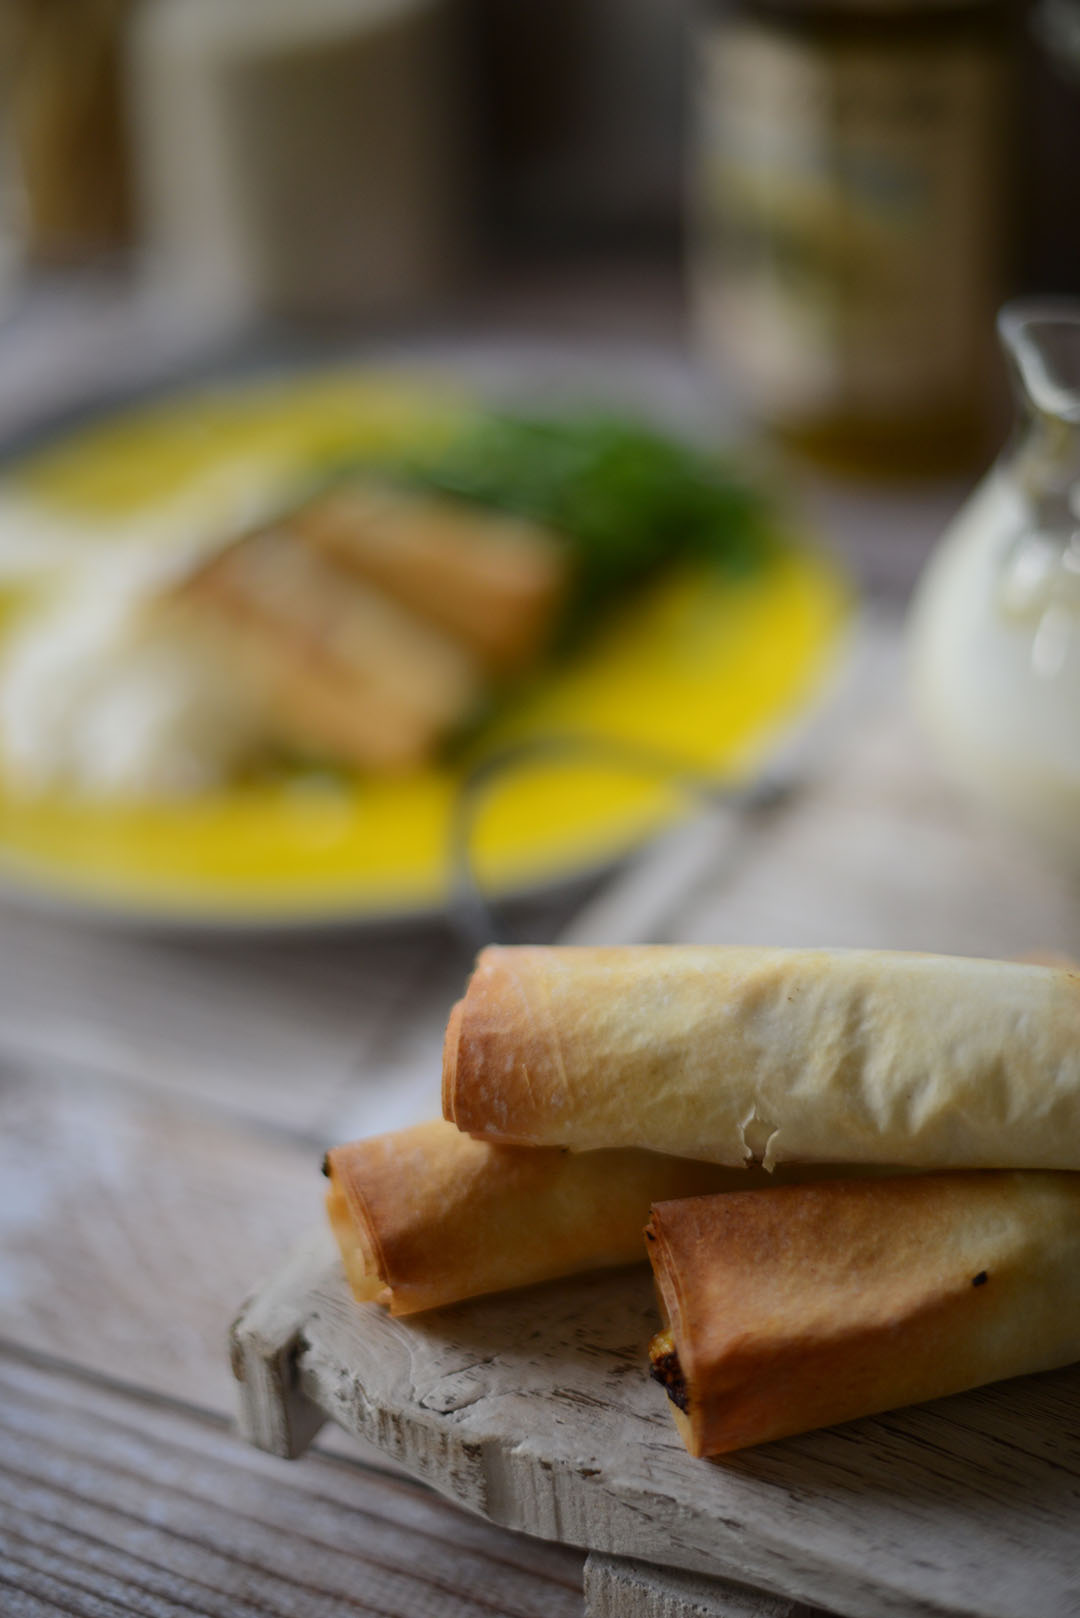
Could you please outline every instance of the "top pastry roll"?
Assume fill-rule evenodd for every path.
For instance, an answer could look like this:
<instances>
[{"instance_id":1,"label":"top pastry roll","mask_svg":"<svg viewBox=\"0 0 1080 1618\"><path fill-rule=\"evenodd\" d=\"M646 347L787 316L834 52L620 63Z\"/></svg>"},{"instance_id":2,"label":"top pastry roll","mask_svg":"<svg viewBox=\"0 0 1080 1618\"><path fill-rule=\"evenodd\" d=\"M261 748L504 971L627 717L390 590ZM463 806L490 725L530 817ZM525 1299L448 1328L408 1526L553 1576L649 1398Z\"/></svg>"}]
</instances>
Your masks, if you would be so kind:
<instances>
[{"instance_id":1,"label":"top pastry roll","mask_svg":"<svg viewBox=\"0 0 1080 1618\"><path fill-rule=\"evenodd\" d=\"M1046 966L894 952L692 947L492 948L483 951L465 995L451 1013L444 1050L444 1114L467 1133L509 1143L591 1149L632 1146L724 1164L835 1163L920 1168L1034 1168L1080 1170L1080 972Z\"/></svg>"}]
</instances>

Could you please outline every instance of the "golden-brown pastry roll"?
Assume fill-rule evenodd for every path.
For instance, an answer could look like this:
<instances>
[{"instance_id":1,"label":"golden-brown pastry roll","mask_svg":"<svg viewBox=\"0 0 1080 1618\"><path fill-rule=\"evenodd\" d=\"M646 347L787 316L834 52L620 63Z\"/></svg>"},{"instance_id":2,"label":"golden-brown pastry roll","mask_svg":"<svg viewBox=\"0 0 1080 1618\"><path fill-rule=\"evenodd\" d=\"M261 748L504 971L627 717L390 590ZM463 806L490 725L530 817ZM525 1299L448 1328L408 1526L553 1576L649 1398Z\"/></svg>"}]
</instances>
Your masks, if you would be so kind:
<instances>
[{"instance_id":1,"label":"golden-brown pastry roll","mask_svg":"<svg viewBox=\"0 0 1080 1618\"><path fill-rule=\"evenodd\" d=\"M503 671L521 667L538 655L551 631L567 582L566 548L550 531L525 519L450 500L412 494L374 483L359 481L337 489L310 504L292 519L293 527L312 545L466 644L488 668Z\"/></svg>"},{"instance_id":2,"label":"golden-brown pastry roll","mask_svg":"<svg viewBox=\"0 0 1080 1618\"><path fill-rule=\"evenodd\" d=\"M443 1112L463 1130L491 1140L569 1148L636 1147L719 1162L887 1164L917 1168L1016 1167L1080 1170L1080 972L1046 966L891 952L678 947L582 948L487 948L449 1022L444 1049Z\"/></svg>"},{"instance_id":3,"label":"golden-brown pastry roll","mask_svg":"<svg viewBox=\"0 0 1080 1618\"><path fill-rule=\"evenodd\" d=\"M399 1315L437 1307L473 1296L526 1285L585 1270L640 1261L644 1256L643 1226L652 1200L746 1184L745 1174L632 1150L577 1155L557 1150L523 1150L474 1141L439 1119L407 1129L333 1148L326 1158L328 1212L352 1289L360 1300L375 1299Z\"/></svg>"},{"instance_id":4,"label":"golden-brown pastry roll","mask_svg":"<svg viewBox=\"0 0 1080 1618\"><path fill-rule=\"evenodd\" d=\"M895 1179L827 1182L671 1202L653 1207L647 1243L667 1327L651 1345L652 1372L668 1391L677 1425L692 1455L717 1454L1026 1373L1058 1367L1080 1358L1080 1174L978 1172Z\"/></svg>"}]
</instances>

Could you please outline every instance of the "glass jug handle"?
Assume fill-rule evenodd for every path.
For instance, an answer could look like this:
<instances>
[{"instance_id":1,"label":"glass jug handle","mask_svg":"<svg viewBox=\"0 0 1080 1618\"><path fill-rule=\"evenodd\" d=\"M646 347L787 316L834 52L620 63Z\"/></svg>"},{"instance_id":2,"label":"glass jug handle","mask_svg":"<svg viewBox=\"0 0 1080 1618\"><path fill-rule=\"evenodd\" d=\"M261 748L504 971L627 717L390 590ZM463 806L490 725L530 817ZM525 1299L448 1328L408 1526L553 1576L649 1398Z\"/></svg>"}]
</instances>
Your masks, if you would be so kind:
<instances>
[{"instance_id":1,"label":"glass jug handle","mask_svg":"<svg viewBox=\"0 0 1080 1618\"><path fill-rule=\"evenodd\" d=\"M1022 527L1002 559L998 602L1008 617L1053 616L1080 608L1080 301L1032 298L1007 304L998 317L999 336L1010 364L1019 410L1018 428L1000 463L1000 473L1015 484L1025 515Z\"/></svg>"}]
</instances>

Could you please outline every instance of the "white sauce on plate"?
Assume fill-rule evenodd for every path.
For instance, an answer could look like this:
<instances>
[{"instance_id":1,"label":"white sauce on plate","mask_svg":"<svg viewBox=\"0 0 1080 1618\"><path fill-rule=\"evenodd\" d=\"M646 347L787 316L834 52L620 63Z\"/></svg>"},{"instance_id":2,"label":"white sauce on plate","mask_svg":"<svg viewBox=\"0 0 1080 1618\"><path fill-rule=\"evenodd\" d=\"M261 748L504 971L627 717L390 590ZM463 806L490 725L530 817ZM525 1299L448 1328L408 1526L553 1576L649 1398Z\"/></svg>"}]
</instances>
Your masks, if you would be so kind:
<instances>
[{"instance_id":1,"label":"white sauce on plate","mask_svg":"<svg viewBox=\"0 0 1080 1618\"><path fill-rule=\"evenodd\" d=\"M0 661L0 761L8 788L26 794L62 792L100 799L153 799L186 797L223 783L257 755L265 743L265 726L258 698L218 649L188 626L150 617L146 609L162 591L239 534L276 514L296 498L303 486L296 472L247 461L230 464L161 508L109 527L78 522L14 492L0 491L0 582L40 585L43 596L15 627Z\"/></svg>"}]
</instances>

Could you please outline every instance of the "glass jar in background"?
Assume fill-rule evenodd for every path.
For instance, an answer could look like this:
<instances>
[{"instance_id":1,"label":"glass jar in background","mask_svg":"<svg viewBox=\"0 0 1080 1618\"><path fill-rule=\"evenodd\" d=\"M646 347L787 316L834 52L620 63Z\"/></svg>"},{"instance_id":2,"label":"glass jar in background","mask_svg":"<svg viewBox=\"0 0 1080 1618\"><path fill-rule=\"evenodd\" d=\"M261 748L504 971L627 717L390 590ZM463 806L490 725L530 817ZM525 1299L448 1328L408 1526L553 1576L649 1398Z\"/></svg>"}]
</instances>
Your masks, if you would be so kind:
<instances>
[{"instance_id":1,"label":"glass jar in background","mask_svg":"<svg viewBox=\"0 0 1080 1618\"><path fill-rule=\"evenodd\" d=\"M451 0L153 0L142 0L132 29L129 76L142 271L153 293L226 328L260 320L384 319L429 312L456 294L473 255L473 231L467 87L462 72L459 14Z\"/></svg>"},{"instance_id":2,"label":"glass jar in background","mask_svg":"<svg viewBox=\"0 0 1080 1618\"><path fill-rule=\"evenodd\" d=\"M126 35L135 0L4 0L1 39L9 142L18 179L25 257L31 265L72 265L114 256L129 245L131 226L129 154L124 106L123 63Z\"/></svg>"},{"instance_id":3,"label":"glass jar in background","mask_svg":"<svg viewBox=\"0 0 1080 1618\"><path fill-rule=\"evenodd\" d=\"M702 19L696 43L696 137L693 163L691 273L699 341L715 364L731 367L753 414L794 447L837 469L887 475L938 473L978 464L994 441L998 369L989 335L1003 288L1009 186L1006 28L994 0L853 0L738 0L735 9L713 9Z\"/></svg>"}]
</instances>

